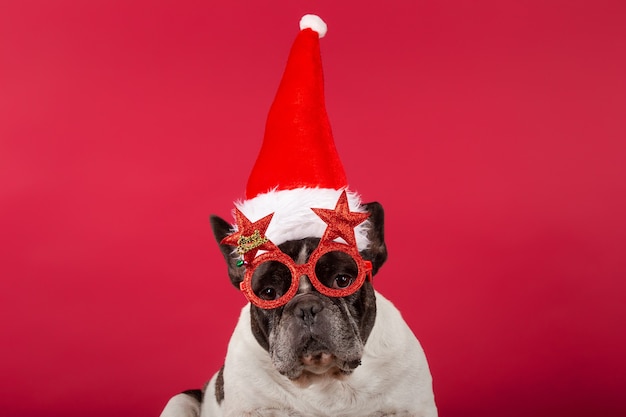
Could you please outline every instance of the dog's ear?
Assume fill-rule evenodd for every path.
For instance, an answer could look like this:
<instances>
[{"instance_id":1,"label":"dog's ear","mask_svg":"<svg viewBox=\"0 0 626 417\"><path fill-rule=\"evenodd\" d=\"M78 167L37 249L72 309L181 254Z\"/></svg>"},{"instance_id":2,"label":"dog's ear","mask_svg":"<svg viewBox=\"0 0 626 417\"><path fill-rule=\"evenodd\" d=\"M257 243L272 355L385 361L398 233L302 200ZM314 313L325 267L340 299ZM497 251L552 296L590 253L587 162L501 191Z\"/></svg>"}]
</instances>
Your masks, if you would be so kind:
<instances>
[{"instance_id":1,"label":"dog's ear","mask_svg":"<svg viewBox=\"0 0 626 417\"><path fill-rule=\"evenodd\" d=\"M372 274L377 274L378 270L387 259L387 249L384 240L384 211L382 205L377 202L365 203L364 206L370 214L368 221L369 222L368 237L370 244L367 249L360 252L363 258L372 262L373 269Z\"/></svg>"},{"instance_id":2,"label":"dog's ear","mask_svg":"<svg viewBox=\"0 0 626 417\"><path fill-rule=\"evenodd\" d=\"M244 275L244 268L238 267L236 263L240 259L235 252L234 247L230 245L222 244L221 241L233 231L231 226L228 222L217 216L211 214L210 221L214 236L219 246L220 250L226 261L228 269L228 273L231 281L234 286L239 289L239 284L243 281Z\"/></svg>"}]
</instances>

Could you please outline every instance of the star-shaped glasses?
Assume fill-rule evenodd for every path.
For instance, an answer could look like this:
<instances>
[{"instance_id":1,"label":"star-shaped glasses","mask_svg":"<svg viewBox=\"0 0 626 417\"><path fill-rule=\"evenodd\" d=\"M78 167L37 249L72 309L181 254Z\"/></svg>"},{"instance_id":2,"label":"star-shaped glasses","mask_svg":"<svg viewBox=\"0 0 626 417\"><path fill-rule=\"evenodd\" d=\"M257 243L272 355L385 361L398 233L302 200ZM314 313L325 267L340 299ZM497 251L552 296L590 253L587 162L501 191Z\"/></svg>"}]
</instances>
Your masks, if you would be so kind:
<instances>
[{"instance_id":1,"label":"star-shaped glasses","mask_svg":"<svg viewBox=\"0 0 626 417\"><path fill-rule=\"evenodd\" d=\"M346 192L343 191L334 210L313 208L311 209L328 225L317 247L311 254L305 264L296 264L294 260L264 236L273 215L273 213L255 222L250 222L239 210L235 211L238 231L223 239L222 243L237 247L237 252L243 257L239 264L246 268L244 279L240 284L240 289L251 303L263 309L273 309L284 305L294 297L298 290L301 277L307 276L315 289L326 296L335 297L344 297L354 293L361 287L366 279L371 279L372 263L361 258L357 248L354 228L368 218L368 213L350 212ZM336 241L337 237L343 239L345 243ZM259 250L265 251L257 256Z\"/></svg>"}]
</instances>

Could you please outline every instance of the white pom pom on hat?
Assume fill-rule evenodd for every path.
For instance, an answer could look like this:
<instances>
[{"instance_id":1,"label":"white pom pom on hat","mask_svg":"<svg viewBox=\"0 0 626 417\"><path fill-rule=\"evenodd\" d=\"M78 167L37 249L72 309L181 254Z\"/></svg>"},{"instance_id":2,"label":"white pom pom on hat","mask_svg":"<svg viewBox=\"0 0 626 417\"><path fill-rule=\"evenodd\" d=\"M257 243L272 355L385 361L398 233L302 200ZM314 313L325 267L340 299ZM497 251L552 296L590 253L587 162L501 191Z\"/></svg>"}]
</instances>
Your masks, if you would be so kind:
<instances>
[{"instance_id":1,"label":"white pom pom on hat","mask_svg":"<svg viewBox=\"0 0 626 417\"><path fill-rule=\"evenodd\" d=\"M309 28L318 33L319 38L323 38L327 32L327 25L319 16L312 14L307 14L302 17L299 24L300 30L303 30Z\"/></svg>"}]
</instances>

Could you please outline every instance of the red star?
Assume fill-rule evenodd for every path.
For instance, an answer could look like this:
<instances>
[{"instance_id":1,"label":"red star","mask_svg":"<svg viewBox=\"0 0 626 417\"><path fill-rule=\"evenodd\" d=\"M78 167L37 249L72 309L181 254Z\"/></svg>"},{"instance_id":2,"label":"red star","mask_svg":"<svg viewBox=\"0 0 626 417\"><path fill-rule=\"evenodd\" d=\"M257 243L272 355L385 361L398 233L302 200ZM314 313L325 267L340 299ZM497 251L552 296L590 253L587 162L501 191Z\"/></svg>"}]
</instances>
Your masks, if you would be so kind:
<instances>
[{"instance_id":1,"label":"red star","mask_svg":"<svg viewBox=\"0 0 626 417\"><path fill-rule=\"evenodd\" d=\"M239 209L235 208L235 215L238 230L222 239L221 243L238 247L238 250L242 248L241 239L249 239L256 234L258 234L262 240L258 241L254 247L248 249L244 249L243 255L245 259L253 259L258 250L273 250L273 243L264 236L274 213L268 215L255 222L251 222Z\"/></svg>"},{"instance_id":2,"label":"red star","mask_svg":"<svg viewBox=\"0 0 626 417\"><path fill-rule=\"evenodd\" d=\"M339 237L343 238L348 244L356 246L356 242L354 232L354 228L363 222L369 217L369 213L350 212L346 191L344 190L339 198L334 210L317 208L311 208L328 226L322 239L331 241Z\"/></svg>"}]
</instances>

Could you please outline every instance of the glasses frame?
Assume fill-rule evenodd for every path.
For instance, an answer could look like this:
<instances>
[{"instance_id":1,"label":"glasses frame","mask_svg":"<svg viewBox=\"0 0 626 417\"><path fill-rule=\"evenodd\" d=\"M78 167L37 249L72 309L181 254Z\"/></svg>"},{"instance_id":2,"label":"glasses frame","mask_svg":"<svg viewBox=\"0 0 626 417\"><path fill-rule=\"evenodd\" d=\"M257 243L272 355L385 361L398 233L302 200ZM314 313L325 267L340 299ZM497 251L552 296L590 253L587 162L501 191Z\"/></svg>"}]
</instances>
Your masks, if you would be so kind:
<instances>
[{"instance_id":1,"label":"glasses frame","mask_svg":"<svg viewBox=\"0 0 626 417\"><path fill-rule=\"evenodd\" d=\"M366 280L371 280L372 274L372 262L363 259L355 246L322 239L317 247L311 254L307 262L303 264L296 264L294 260L272 243L268 251L260 254L250 261L246 268L244 279L240 284L240 289L248 300L253 304L263 309L272 309L280 307L288 303L297 294L301 277L306 275L314 288L322 294L331 297L338 298L350 295L358 291ZM337 289L327 287L318 279L315 273L315 266L321 257L330 252L339 251L347 254L355 261L358 271L357 276L352 284L345 288ZM257 296L252 289L252 279L257 266L269 261L276 261L282 263L290 270L292 278L290 287L283 295L274 300L264 300Z\"/></svg>"}]
</instances>

